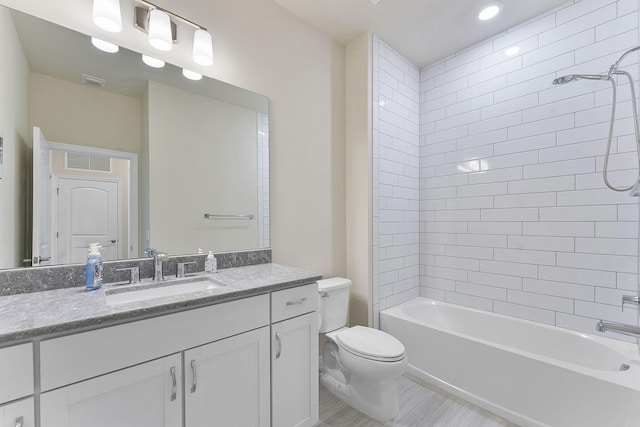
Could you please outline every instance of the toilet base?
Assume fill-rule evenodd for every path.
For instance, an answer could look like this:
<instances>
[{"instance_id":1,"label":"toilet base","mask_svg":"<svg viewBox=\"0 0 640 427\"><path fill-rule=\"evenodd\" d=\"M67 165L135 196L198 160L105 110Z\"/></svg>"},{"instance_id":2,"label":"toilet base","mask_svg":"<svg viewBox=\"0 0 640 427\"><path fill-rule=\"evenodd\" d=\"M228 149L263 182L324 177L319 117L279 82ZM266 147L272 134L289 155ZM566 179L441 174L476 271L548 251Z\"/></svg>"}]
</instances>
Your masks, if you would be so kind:
<instances>
[{"instance_id":1,"label":"toilet base","mask_svg":"<svg viewBox=\"0 0 640 427\"><path fill-rule=\"evenodd\" d=\"M395 380L379 381L373 381L356 377L351 375L348 381L345 381L345 376L339 370L329 369L325 368L323 373L320 376L320 381L323 386L333 394L350 406L368 416L382 422L386 422L394 419L398 411L397 392Z\"/></svg>"}]
</instances>

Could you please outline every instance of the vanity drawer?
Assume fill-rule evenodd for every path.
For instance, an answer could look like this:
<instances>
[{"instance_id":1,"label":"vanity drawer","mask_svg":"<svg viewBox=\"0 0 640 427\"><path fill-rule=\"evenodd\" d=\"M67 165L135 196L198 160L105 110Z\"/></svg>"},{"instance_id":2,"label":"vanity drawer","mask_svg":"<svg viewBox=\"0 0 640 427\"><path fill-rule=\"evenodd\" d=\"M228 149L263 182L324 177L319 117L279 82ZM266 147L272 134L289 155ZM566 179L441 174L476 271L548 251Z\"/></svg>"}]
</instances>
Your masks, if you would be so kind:
<instances>
[{"instance_id":1,"label":"vanity drawer","mask_svg":"<svg viewBox=\"0 0 640 427\"><path fill-rule=\"evenodd\" d=\"M280 291L272 292L271 297L271 319L272 323L277 322L317 310L318 306L318 287L316 282L311 284L297 287Z\"/></svg>"},{"instance_id":2,"label":"vanity drawer","mask_svg":"<svg viewBox=\"0 0 640 427\"><path fill-rule=\"evenodd\" d=\"M0 404L33 394L34 392L34 378L33 345L29 343L21 345L0 349Z\"/></svg>"}]
</instances>

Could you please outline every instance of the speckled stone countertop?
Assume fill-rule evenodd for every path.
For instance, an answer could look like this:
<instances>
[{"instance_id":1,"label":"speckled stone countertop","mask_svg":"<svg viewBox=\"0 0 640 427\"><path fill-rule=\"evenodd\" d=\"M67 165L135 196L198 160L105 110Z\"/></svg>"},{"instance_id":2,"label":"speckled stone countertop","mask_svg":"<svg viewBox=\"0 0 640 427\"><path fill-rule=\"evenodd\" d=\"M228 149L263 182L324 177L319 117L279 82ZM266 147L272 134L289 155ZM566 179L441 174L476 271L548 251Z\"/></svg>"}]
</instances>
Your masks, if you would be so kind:
<instances>
[{"instance_id":1,"label":"speckled stone countertop","mask_svg":"<svg viewBox=\"0 0 640 427\"><path fill-rule=\"evenodd\" d=\"M0 297L0 346L22 342L35 338L42 338L76 330L92 329L193 308L219 303L310 283L320 279L321 274L276 264L261 264L220 270L212 276L214 280L225 285L214 289L199 291L129 303L109 304L106 295L119 287L114 285L105 285L102 289L88 292L82 287L71 288L21 294Z\"/></svg>"}]
</instances>

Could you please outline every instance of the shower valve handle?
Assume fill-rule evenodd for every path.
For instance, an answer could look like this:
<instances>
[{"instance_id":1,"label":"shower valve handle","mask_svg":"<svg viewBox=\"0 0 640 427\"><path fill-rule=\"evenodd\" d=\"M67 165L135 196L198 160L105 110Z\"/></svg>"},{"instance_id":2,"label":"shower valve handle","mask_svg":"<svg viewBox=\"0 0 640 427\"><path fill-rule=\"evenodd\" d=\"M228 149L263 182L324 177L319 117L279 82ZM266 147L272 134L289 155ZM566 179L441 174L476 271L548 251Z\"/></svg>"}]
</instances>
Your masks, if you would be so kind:
<instances>
[{"instance_id":1,"label":"shower valve handle","mask_svg":"<svg viewBox=\"0 0 640 427\"><path fill-rule=\"evenodd\" d=\"M621 308L623 312L625 304L631 304L640 305L640 297L638 296L628 295L624 295L622 299L622 301Z\"/></svg>"}]
</instances>

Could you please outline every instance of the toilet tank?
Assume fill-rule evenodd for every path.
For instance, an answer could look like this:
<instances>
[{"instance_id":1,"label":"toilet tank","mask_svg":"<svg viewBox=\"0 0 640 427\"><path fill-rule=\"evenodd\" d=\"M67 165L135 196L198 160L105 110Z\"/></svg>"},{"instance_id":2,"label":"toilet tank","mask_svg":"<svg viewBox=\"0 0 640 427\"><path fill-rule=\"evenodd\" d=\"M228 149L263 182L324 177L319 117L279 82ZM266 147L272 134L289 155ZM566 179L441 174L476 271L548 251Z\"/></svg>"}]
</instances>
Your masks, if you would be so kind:
<instances>
[{"instance_id":1,"label":"toilet tank","mask_svg":"<svg viewBox=\"0 0 640 427\"><path fill-rule=\"evenodd\" d=\"M320 295L319 302L320 326L320 333L326 333L341 328L347 325L347 321L349 297L349 289L352 283L349 279L341 278L331 278L318 281L318 291Z\"/></svg>"}]
</instances>

